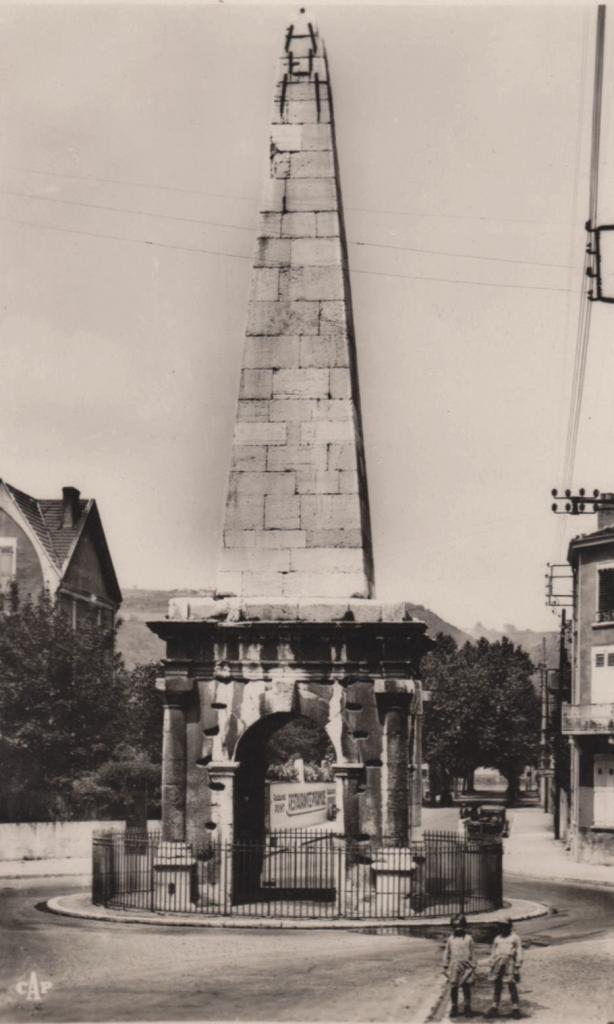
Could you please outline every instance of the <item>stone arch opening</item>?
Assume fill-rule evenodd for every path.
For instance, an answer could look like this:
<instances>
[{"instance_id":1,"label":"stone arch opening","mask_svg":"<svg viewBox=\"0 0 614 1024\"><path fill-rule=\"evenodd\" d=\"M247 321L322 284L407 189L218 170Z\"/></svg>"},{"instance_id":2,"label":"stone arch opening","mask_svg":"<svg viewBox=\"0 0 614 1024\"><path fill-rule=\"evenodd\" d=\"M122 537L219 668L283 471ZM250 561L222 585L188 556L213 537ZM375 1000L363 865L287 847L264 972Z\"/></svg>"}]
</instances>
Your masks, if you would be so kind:
<instances>
[{"instance_id":1,"label":"stone arch opening","mask_svg":"<svg viewBox=\"0 0 614 1024\"><path fill-rule=\"evenodd\" d=\"M238 841L262 838L266 831L266 783L281 774L271 770L276 766L289 765L293 757L298 756L309 766L313 764L332 763L335 757L335 751L325 728L306 716L290 712L275 712L261 718L244 732L237 744L234 758L238 765L234 793L234 835Z\"/></svg>"}]
</instances>

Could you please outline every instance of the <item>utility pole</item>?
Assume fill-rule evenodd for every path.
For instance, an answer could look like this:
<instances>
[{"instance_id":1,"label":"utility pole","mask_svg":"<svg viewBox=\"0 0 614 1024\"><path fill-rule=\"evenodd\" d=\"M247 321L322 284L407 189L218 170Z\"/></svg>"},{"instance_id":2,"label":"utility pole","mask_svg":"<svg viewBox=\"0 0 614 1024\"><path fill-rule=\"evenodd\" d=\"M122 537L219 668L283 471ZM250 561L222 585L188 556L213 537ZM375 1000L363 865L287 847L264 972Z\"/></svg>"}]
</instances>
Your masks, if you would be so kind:
<instances>
[{"instance_id":1,"label":"utility pole","mask_svg":"<svg viewBox=\"0 0 614 1024\"><path fill-rule=\"evenodd\" d=\"M565 635L566 631L566 612L563 607L561 617L559 643L559 664L555 697L555 709L553 719L554 787L554 802L553 815L554 839L560 839L560 805L561 783L561 763L562 723L561 719L562 711L562 699L563 677L565 671L566 661Z\"/></svg>"},{"instance_id":2,"label":"utility pole","mask_svg":"<svg viewBox=\"0 0 614 1024\"><path fill-rule=\"evenodd\" d=\"M547 771L549 766L548 749L548 695L545 638L542 638L542 657L539 665L540 677L541 719L541 746L540 762L541 776L540 780L541 794L541 801L545 812L549 811L549 787Z\"/></svg>"},{"instance_id":3,"label":"utility pole","mask_svg":"<svg viewBox=\"0 0 614 1024\"><path fill-rule=\"evenodd\" d=\"M553 775L552 792L545 783L548 798L544 805L544 810L549 810L549 804L553 802L553 830L555 838L560 838L560 807L561 791L565 781L565 742L562 735L562 702L568 698L567 690L568 686L569 668L566 645L566 633L570 623L567 617L566 606L571 608L573 604L573 579L570 566L565 562L548 565L549 571L546 575L546 603L554 609L561 611L560 624L558 669L554 670L555 684L551 690L548 686L548 670L546 670L545 694L542 690L542 736L547 735L541 742L550 747L551 761L548 765ZM601 508L606 497L596 490L588 500L585 491L581 490L577 496L568 491L561 498L555 490L551 493L556 500L552 511L571 515L592 514L594 504ZM553 715L549 713L549 694L553 697ZM564 508L560 511L557 504L564 501Z\"/></svg>"}]
</instances>

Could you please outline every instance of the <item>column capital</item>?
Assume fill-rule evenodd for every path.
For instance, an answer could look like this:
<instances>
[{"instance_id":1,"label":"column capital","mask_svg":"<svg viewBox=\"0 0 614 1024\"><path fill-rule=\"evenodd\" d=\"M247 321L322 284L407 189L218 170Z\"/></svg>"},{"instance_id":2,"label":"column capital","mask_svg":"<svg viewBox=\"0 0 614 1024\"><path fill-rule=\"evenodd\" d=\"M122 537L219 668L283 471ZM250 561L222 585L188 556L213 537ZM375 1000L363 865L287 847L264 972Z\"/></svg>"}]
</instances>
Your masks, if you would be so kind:
<instances>
[{"instance_id":1,"label":"column capital","mask_svg":"<svg viewBox=\"0 0 614 1024\"><path fill-rule=\"evenodd\" d=\"M224 761L220 762L210 762L207 767L209 775L232 777L235 776L240 766L240 762Z\"/></svg>"},{"instance_id":2,"label":"column capital","mask_svg":"<svg viewBox=\"0 0 614 1024\"><path fill-rule=\"evenodd\" d=\"M409 691L403 687L399 689L390 689L384 692L376 692L376 701L381 710L385 713L389 711L398 710L406 713L409 711L415 696L413 689Z\"/></svg>"},{"instance_id":3,"label":"column capital","mask_svg":"<svg viewBox=\"0 0 614 1024\"><path fill-rule=\"evenodd\" d=\"M155 688L162 693L167 704L181 703L183 697L192 691L194 685L194 681L191 677L188 671L171 671L156 679Z\"/></svg>"},{"instance_id":4,"label":"column capital","mask_svg":"<svg viewBox=\"0 0 614 1024\"><path fill-rule=\"evenodd\" d=\"M352 778L357 776L364 770L365 766L363 762L348 762L344 763L336 763L332 765L333 772L336 777L345 778L343 777Z\"/></svg>"}]
</instances>

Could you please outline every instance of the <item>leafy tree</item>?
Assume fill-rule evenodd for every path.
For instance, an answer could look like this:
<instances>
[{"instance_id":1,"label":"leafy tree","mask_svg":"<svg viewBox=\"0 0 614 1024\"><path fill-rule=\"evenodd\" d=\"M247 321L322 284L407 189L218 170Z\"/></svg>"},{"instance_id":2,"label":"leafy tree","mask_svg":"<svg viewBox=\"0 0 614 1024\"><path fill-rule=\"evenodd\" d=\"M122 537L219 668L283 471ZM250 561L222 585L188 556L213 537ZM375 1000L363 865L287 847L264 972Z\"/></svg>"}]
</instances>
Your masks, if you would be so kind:
<instances>
[{"instance_id":1,"label":"leafy tree","mask_svg":"<svg viewBox=\"0 0 614 1024\"><path fill-rule=\"evenodd\" d=\"M40 815L42 805L46 806L48 817L64 817L70 814L70 802L73 780L91 770L112 753L122 726L123 689L112 633L85 619L75 631L66 616L45 592L36 602L14 603L0 617L0 718L3 742L0 748L0 766L3 781L11 780L13 769L18 768L16 784L21 794L21 817L27 820ZM11 803L15 803L16 794L13 790Z\"/></svg>"},{"instance_id":2,"label":"leafy tree","mask_svg":"<svg viewBox=\"0 0 614 1024\"><path fill-rule=\"evenodd\" d=\"M116 745L111 758L76 780L73 786L73 797L82 814L125 817L129 827L145 832L148 817L156 817L160 812L161 750L163 708L159 693L155 689L155 680L162 667L156 663L137 665L130 673L120 669L120 675L124 696L123 740Z\"/></svg>"},{"instance_id":3,"label":"leafy tree","mask_svg":"<svg viewBox=\"0 0 614 1024\"><path fill-rule=\"evenodd\" d=\"M163 719L163 706L160 694L155 687L156 678L162 674L162 666L156 662L137 665L131 672L123 671L123 684L125 695L125 711L126 717L124 730L128 744L145 752L152 763L158 765L161 761L162 729Z\"/></svg>"},{"instance_id":4,"label":"leafy tree","mask_svg":"<svg viewBox=\"0 0 614 1024\"><path fill-rule=\"evenodd\" d=\"M483 638L475 643L466 643L460 650L452 638L439 634L437 648L423 660L424 687L431 692L431 700L426 704L424 747L434 777L439 776L441 790L450 790L453 776L470 777L478 766L495 767L507 778L509 798L515 797L521 772L526 765L537 762L539 747L540 713L539 702L530 679L533 667L527 652L505 639L492 643Z\"/></svg>"},{"instance_id":5,"label":"leafy tree","mask_svg":"<svg viewBox=\"0 0 614 1024\"><path fill-rule=\"evenodd\" d=\"M266 759L269 764L276 764L283 763L294 757L301 757L307 763L320 764L332 750L332 744L326 732L310 719L302 717L298 717L289 721L275 732L267 744L266 753Z\"/></svg>"},{"instance_id":6,"label":"leafy tree","mask_svg":"<svg viewBox=\"0 0 614 1024\"><path fill-rule=\"evenodd\" d=\"M142 822L148 809L155 814L159 796L162 706L154 686L158 665L141 665L128 674L114 648L115 634L84 617L75 631L65 614L46 592L35 601L20 603L14 590L0 612L0 818L7 820L46 820L88 814L112 813Z\"/></svg>"},{"instance_id":7,"label":"leafy tree","mask_svg":"<svg viewBox=\"0 0 614 1024\"><path fill-rule=\"evenodd\" d=\"M73 793L75 804L85 816L125 817L129 826L145 832L148 812L159 811L160 763L152 761L144 749L133 747L125 742L116 746L110 759L101 764L96 770L85 773L73 782Z\"/></svg>"}]
</instances>

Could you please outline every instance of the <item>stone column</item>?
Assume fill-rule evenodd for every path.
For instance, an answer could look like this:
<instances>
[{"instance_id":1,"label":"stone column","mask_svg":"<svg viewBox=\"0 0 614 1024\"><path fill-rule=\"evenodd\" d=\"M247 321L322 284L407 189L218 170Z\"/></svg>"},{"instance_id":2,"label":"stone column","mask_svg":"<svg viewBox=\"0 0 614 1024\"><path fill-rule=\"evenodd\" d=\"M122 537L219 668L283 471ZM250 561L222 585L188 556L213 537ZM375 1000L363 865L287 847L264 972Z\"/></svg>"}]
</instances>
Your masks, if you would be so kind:
<instances>
[{"instance_id":1,"label":"stone column","mask_svg":"<svg viewBox=\"0 0 614 1024\"><path fill-rule=\"evenodd\" d=\"M346 836L355 837L360 833L359 803L359 784L364 772L364 766L359 763L340 763L333 765L334 779L340 783L343 815L343 829Z\"/></svg>"},{"instance_id":2,"label":"stone column","mask_svg":"<svg viewBox=\"0 0 614 1024\"><path fill-rule=\"evenodd\" d=\"M408 726L409 700L407 694L388 695L384 703L384 735L383 780L383 833L387 845L400 846L407 846L409 827L409 791Z\"/></svg>"},{"instance_id":3,"label":"stone column","mask_svg":"<svg viewBox=\"0 0 614 1024\"><path fill-rule=\"evenodd\" d=\"M423 758L422 747L423 703L421 682L416 682L416 687L410 713L409 722L411 741L410 747L411 753L410 776L409 782L411 798L410 802L409 827L410 839L414 828L420 828L422 821L422 806L424 791L422 775L422 762Z\"/></svg>"},{"instance_id":4,"label":"stone column","mask_svg":"<svg viewBox=\"0 0 614 1024\"><path fill-rule=\"evenodd\" d=\"M209 901L223 908L228 914L232 905L235 858L232 845L234 837L234 799L235 779L239 766L239 762L223 761L225 762L211 762L207 768L209 788L211 792L210 819L206 824L208 832L214 842L214 856L209 869L209 878L210 888L208 894Z\"/></svg>"},{"instance_id":5,"label":"stone column","mask_svg":"<svg viewBox=\"0 0 614 1024\"><path fill-rule=\"evenodd\" d=\"M356 909L358 893L364 894L365 886L360 884L361 868L357 863L358 845L356 839L360 833L360 806L359 797L360 787L364 780L365 769L363 763L334 763L333 769L338 791L341 790L341 801L343 817L343 830L347 839L341 842L341 849L335 848L335 866L336 912L341 915L345 914L350 907Z\"/></svg>"},{"instance_id":6,"label":"stone column","mask_svg":"<svg viewBox=\"0 0 614 1024\"><path fill-rule=\"evenodd\" d=\"M162 835L164 840L180 842L185 840L186 815L187 759L186 705L188 693L192 690L192 682L187 673L169 673L164 678L156 680L156 688L162 692L164 697L161 800L162 808Z\"/></svg>"},{"instance_id":7,"label":"stone column","mask_svg":"<svg viewBox=\"0 0 614 1024\"><path fill-rule=\"evenodd\" d=\"M240 766L239 762L225 761L221 762L211 762L208 766L208 784L211 791L210 814L210 820L207 824L211 837L222 842L232 842L234 837L234 794L236 774Z\"/></svg>"}]
</instances>

